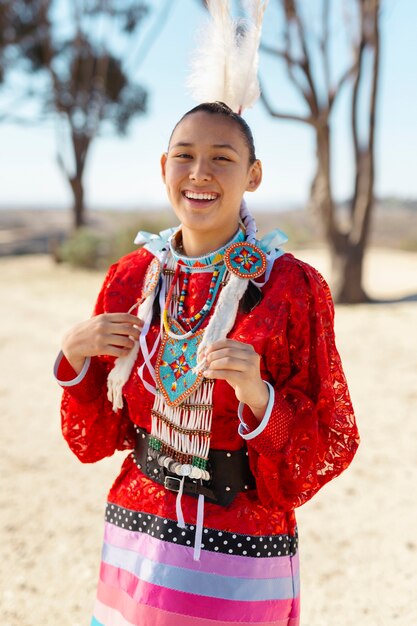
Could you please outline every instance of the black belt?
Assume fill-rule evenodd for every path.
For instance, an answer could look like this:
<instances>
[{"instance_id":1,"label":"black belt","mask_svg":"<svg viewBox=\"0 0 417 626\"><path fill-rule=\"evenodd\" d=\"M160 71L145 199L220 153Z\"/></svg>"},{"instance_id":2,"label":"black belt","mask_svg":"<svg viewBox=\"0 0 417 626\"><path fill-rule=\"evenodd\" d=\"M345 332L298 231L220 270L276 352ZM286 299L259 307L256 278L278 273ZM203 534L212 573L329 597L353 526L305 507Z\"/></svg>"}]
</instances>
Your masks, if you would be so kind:
<instances>
[{"instance_id":1,"label":"black belt","mask_svg":"<svg viewBox=\"0 0 417 626\"><path fill-rule=\"evenodd\" d=\"M240 491L247 491L255 488L255 479L250 470L247 450L245 446L238 451L210 450L208 458L207 470L210 474L210 480L206 481L185 477L182 493L196 497L201 494L209 501L224 506L229 505ZM170 472L164 467L159 465L158 461L149 451L149 434L143 429L136 426L137 436L137 443L133 455L136 464L144 474L170 491L178 492L182 479Z\"/></svg>"}]
</instances>

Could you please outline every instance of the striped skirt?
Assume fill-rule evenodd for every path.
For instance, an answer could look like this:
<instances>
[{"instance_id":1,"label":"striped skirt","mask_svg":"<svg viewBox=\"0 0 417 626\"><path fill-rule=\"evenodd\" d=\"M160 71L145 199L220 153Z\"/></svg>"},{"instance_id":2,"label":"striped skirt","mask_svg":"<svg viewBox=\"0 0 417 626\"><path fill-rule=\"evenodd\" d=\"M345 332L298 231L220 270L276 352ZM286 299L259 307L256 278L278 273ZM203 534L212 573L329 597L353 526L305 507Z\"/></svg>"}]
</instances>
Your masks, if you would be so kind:
<instances>
[{"instance_id":1,"label":"striped skirt","mask_svg":"<svg viewBox=\"0 0 417 626\"><path fill-rule=\"evenodd\" d=\"M125 509L109 503L106 511L105 534L99 583L91 626L215 626L236 624L251 626L299 626L299 578L297 538L287 535L263 536L251 536L204 528L200 561L193 560L195 527L189 524L185 529L178 528L176 521Z\"/></svg>"}]
</instances>

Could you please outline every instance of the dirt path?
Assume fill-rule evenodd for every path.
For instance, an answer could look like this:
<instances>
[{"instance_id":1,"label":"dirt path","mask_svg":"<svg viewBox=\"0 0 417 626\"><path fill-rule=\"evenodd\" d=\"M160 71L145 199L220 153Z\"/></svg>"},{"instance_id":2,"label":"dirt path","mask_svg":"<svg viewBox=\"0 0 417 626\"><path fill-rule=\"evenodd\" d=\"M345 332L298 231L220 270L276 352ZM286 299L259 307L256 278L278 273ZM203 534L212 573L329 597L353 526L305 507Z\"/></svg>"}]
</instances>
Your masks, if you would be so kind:
<instances>
[{"instance_id":1,"label":"dirt path","mask_svg":"<svg viewBox=\"0 0 417 626\"><path fill-rule=\"evenodd\" d=\"M75 271L53 265L46 256L1 259L0 390L2 454L0 458L0 523L3 553L0 562L0 613L2 626L88 626L95 591L102 536L102 519L106 494L121 462L120 455L91 466L82 466L64 445L59 428L59 389L52 380L51 369L63 333L69 325L88 316L103 276ZM301 541L303 626L409 626L417 623L416 591L417 515L414 494L417 481L417 384L417 300L388 304L338 307L336 323L338 343L348 377L362 435L362 445L352 468L308 503L298 513ZM417 293L417 253L378 251L371 253L368 269L374 295L381 297L400 297ZM318 251L298 254L327 273L323 254Z\"/></svg>"}]
</instances>

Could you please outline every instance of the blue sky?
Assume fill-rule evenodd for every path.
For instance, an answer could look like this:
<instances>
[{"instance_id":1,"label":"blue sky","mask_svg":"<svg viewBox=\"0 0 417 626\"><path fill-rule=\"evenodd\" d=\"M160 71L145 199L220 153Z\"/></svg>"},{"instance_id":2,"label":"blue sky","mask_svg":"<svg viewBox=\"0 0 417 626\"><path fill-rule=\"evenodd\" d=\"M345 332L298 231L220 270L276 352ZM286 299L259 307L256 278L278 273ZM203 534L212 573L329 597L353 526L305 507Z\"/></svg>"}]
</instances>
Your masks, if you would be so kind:
<instances>
[{"instance_id":1,"label":"blue sky","mask_svg":"<svg viewBox=\"0 0 417 626\"><path fill-rule=\"evenodd\" d=\"M195 0L176 0L170 9L170 14L160 35L135 73L136 80L149 89L149 114L137 118L126 138L100 137L94 142L89 158L85 179L87 205L91 207L126 208L164 206L167 202L159 171L159 159L166 146L171 129L182 114L194 105L184 89L187 72L187 61L195 45L196 31L205 16ZM377 149L377 179L376 190L378 195L395 195L405 198L417 198L417 117L416 113L417 91L417 3L413 0L383 0L381 81L378 114ZM15 206L65 208L71 205L71 195L55 161L56 125L52 119L38 127L21 127L3 123L0 127L0 208ZM303 203L307 200L311 178L314 170L314 137L309 127L295 123L272 120L259 102L253 109L246 112L245 117L253 129L258 156L263 160L264 178L261 188L249 198L254 206L282 209ZM335 157L333 167L335 188L339 199L348 196L351 188L350 145L348 140L346 114L343 97L336 113ZM278 78L272 94L283 110L290 108L293 98L285 81ZM168 4L160 0L153 0L154 10L147 21L146 29L151 31L158 14ZM261 56L260 73L269 87L275 69ZM274 20L272 1L267 10L268 30Z\"/></svg>"}]
</instances>

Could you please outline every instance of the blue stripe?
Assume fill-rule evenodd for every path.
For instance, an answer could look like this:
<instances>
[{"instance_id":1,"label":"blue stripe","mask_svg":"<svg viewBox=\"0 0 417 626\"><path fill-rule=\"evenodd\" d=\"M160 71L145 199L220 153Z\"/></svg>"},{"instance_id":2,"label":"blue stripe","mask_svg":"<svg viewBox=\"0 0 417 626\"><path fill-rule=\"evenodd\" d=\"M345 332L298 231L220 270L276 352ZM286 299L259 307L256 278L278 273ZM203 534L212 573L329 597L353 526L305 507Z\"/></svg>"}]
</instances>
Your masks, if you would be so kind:
<instances>
[{"instance_id":1,"label":"blue stripe","mask_svg":"<svg viewBox=\"0 0 417 626\"><path fill-rule=\"evenodd\" d=\"M90 626L103 626L105 625L100 622L93 616Z\"/></svg>"},{"instance_id":2,"label":"blue stripe","mask_svg":"<svg viewBox=\"0 0 417 626\"><path fill-rule=\"evenodd\" d=\"M133 551L120 548L104 543L102 559L105 563L129 572L142 581L173 590L229 600L249 601L280 600L293 598L293 582L292 577L261 579L253 579L225 576L190 570L175 566L159 563Z\"/></svg>"}]
</instances>

